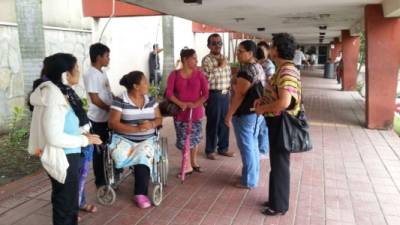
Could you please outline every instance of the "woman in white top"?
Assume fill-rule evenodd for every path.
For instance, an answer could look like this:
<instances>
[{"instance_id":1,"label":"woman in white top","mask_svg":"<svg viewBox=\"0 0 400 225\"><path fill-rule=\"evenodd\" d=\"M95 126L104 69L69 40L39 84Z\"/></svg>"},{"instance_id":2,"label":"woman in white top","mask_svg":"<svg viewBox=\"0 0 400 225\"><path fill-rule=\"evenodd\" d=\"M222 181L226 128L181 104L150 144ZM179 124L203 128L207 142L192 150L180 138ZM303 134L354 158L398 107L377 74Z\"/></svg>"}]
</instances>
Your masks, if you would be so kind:
<instances>
[{"instance_id":1,"label":"woman in white top","mask_svg":"<svg viewBox=\"0 0 400 225\"><path fill-rule=\"evenodd\" d=\"M33 107L32 119L30 133L28 151L39 156L43 166L49 175L52 185L53 225L74 225L78 224L79 196L78 190L79 186L79 173L81 158L81 148L90 144L100 144L101 141L98 136L89 134L82 135L79 124L82 111L77 109L76 104L78 99L75 98L74 93L67 85L73 85L79 83L79 71L77 60L73 55L64 53L58 53L46 58L44 62L43 75L41 79L35 81L35 88L30 97L30 103Z\"/></svg>"}]
</instances>

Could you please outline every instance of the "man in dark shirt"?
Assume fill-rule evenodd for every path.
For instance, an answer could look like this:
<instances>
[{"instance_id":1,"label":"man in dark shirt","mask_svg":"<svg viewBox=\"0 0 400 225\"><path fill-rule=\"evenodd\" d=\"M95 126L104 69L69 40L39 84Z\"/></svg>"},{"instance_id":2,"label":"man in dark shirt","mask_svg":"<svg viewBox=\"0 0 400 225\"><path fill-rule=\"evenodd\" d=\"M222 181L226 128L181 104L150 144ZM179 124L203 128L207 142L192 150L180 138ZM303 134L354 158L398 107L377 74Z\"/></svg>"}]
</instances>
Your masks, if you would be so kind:
<instances>
[{"instance_id":1,"label":"man in dark shirt","mask_svg":"<svg viewBox=\"0 0 400 225\"><path fill-rule=\"evenodd\" d=\"M160 62L158 54L160 52L164 50L159 48L158 49L158 44L154 44L153 46L153 50L150 54L149 59L149 73L150 77L149 78L150 84L155 85L158 87L162 78L161 75L160 66Z\"/></svg>"}]
</instances>

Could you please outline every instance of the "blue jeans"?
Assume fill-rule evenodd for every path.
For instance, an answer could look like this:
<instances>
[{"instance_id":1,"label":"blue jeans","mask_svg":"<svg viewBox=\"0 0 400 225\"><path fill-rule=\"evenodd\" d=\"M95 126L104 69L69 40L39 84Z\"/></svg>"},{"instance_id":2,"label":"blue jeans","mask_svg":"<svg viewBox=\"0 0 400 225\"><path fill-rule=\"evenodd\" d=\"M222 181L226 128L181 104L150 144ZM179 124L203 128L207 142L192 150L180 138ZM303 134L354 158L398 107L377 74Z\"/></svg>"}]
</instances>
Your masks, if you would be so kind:
<instances>
[{"instance_id":1,"label":"blue jeans","mask_svg":"<svg viewBox=\"0 0 400 225\"><path fill-rule=\"evenodd\" d=\"M86 147L82 147L83 158L82 156L81 159L81 165L79 183L79 207L81 208L85 206L86 204L85 186L87 177L89 173L90 162L92 161L93 156L94 146L93 145L89 145Z\"/></svg>"},{"instance_id":2,"label":"blue jeans","mask_svg":"<svg viewBox=\"0 0 400 225\"><path fill-rule=\"evenodd\" d=\"M261 154L268 155L269 149L269 145L268 128L265 119L263 116L260 116L259 120L261 120L260 127L260 129L258 137L258 143L259 151Z\"/></svg>"},{"instance_id":3,"label":"blue jeans","mask_svg":"<svg viewBox=\"0 0 400 225\"><path fill-rule=\"evenodd\" d=\"M242 171L241 184L252 188L257 186L259 178L260 166L259 154L258 145L258 138L260 125L262 121L260 116L258 116L254 113L246 115L236 116L232 118L237 144L241 154L242 164L243 164Z\"/></svg>"}]
</instances>

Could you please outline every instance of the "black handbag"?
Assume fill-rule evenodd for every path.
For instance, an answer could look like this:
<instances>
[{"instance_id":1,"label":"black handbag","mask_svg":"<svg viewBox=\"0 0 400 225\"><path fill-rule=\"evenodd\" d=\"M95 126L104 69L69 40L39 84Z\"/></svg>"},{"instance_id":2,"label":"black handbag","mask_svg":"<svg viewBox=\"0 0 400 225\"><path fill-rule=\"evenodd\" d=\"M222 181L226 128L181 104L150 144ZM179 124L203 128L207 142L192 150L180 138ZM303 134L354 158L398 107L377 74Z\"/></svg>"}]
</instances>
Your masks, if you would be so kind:
<instances>
[{"instance_id":1,"label":"black handbag","mask_svg":"<svg viewBox=\"0 0 400 225\"><path fill-rule=\"evenodd\" d=\"M253 78L249 76L246 72L241 71L238 73L238 77L241 77L247 80L252 84L246 93L246 94L242 102L234 114L238 116L254 113L252 109L254 104L254 101L262 97L263 95L264 88L261 82L261 81L258 80L253 83Z\"/></svg>"},{"instance_id":2,"label":"black handbag","mask_svg":"<svg viewBox=\"0 0 400 225\"><path fill-rule=\"evenodd\" d=\"M304 152L308 151L312 149L312 145L309 133L309 127L306 119L304 109L302 104L301 109L297 116L293 116L285 111L282 111L281 116L281 128L279 132L277 143L278 147L284 149L290 153L297 153Z\"/></svg>"},{"instance_id":3,"label":"black handbag","mask_svg":"<svg viewBox=\"0 0 400 225\"><path fill-rule=\"evenodd\" d=\"M170 100L166 98L161 102L160 101L159 106L160 112L163 117L172 116L176 116L181 112L181 108L176 104Z\"/></svg>"},{"instance_id":4,"label":"black handbag","mask_svg":"<svg viewBox=\"0 0 400 225\"><path fill-rule=\"evenodd\" d=\"M176 116L181 112L181 108L176 104L167 98L166 97L164 92L164 100L159 103L159 106L160 112L163 117L172 116ZM176 69L173 74L175 77L174 82L175 84L177 74Z\"/></svg>"}]
</instances>

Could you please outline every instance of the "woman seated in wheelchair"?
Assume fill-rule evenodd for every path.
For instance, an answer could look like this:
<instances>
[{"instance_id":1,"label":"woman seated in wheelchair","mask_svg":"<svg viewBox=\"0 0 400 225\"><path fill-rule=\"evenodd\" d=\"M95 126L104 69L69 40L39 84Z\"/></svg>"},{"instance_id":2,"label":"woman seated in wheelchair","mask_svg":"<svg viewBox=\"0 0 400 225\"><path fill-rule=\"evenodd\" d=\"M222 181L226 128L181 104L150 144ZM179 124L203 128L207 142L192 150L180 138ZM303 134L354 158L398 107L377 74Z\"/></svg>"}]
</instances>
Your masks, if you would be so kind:
<instances>
[{"instance_id":1,"label":"woman seated in wheelchair","mask_svg":"<svg viewBox=\"0 0 400 225\"><path fill-rule=\"evenodd\" d=\"M153 138L157 127L161 126L162 122L162 118L158 107L158 103L154 100L149 98L147 94L149 85L145 75L140 71L133 71L123 76L119 83L128 90L114 100L111 107L109 122L109 126L114 132L116 134L136 143L145 141ZM151 206L151 203L148 197L148 185L150 177L152 163L154 156L154 152L151 153L152 158L150 158L148 153L143 152L142 154L136 154L140 159L135 159L134 170L135 185L134 186L134 200L139 208L147 208ZM149 148L142 148L148 151ZM136 150L134 147L130 151Z\"/></svg>"}]
</instances>

